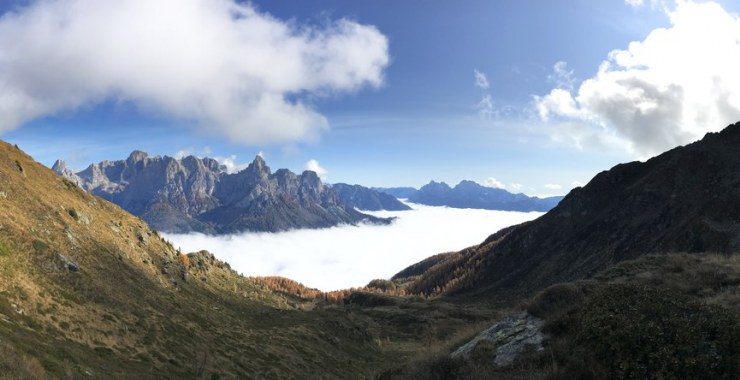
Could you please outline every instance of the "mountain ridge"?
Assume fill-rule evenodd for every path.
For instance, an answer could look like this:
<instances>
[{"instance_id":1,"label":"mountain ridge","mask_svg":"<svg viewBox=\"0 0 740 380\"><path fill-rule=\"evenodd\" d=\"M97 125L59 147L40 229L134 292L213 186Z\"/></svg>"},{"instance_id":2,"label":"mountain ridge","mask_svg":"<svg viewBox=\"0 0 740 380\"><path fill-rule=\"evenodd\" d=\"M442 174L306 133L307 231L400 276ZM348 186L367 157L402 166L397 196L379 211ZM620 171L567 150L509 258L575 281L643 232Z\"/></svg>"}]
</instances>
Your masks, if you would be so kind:
<instances>
[{"instance_id":1,"label":"mountain ridge","mask_svg":"<svg viewBox=\"0 0 740 380\"><path fill-rule=\"evenodd\" d=\"M329 186L325 186L314 172L306 171L298 175L284 168L273 173L259 154L248 167L236 173L228 173L225 167L213 159L188 156L178 159L168 156L150 156L142 151L133 151L126 160L102 161L76 173L67 168L63 161L59 160L52 166L56 172L87 191L116 203L128 211L143 218L156 229L172 233L200 232L210 234L225 234L246 231L264 231L273 232L299 228L320 228L343 224L354 224L365 222L388 224L390 220L363 214L346 205Z\"/></svg>"},{"instance_id":2,"label":"mountain ridge","mask_svg":"<svg viewBox=\"0 0 740 380\"><path fill-rule=\"evenodd\" d=\"M507 211L532 212L532 211L545 212L553 208L564 197L558 196L541 198L528 196L522 193L512 193L504 189L495 188L484 186L470 180L462 180L455 187L451 187L446 183L432 180L418 190L412 187L382 188L372 188L376 190L400 198L405 198L414 203L432 206L444 206L456 208L470 208Z\"/></svg>"},{"instance_id":3,"label":"mountain ridge","mask_svg":"<svg viewBox=\"0 0 740 380\"><path fill-rule=\"evenodd\" d=\"M717 133L709 133L700 141L670 150L645 162L634 162L618 165L597 175L584 187L574 189L552 210L538 219L505 229L492 235L479 245L446 255L414 280L410 288L419 293L434 293L437 288L451 294L505 295L514 293L526 295L553 283L585 278L615 263L652 253L671 252L713 252L728 253L740 250L740 206L736 200L740 198L740 157L735 153L740 144L740 123L736 123Z\"/></svg>"}]
</instances>

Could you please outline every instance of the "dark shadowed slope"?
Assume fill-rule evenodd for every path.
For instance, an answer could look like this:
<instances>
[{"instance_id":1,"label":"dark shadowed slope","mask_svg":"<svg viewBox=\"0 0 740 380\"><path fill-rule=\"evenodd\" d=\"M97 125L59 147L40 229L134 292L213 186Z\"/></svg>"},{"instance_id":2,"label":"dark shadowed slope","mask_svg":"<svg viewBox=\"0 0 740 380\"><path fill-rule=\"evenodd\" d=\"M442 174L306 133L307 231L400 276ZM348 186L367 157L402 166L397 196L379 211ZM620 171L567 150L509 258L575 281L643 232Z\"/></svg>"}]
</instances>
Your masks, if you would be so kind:
<instances>
[{"instance_id":1,"label":"dark shadowed slope","mask_svg":"<svg viewBox=\"0 0 740 380\"><path fill-rule=\"evenodd\" d=\"M740 247L740 122L718 133L710 133L701 141L669 151L645 162L622 164L599 174L585 187L572 190L554 209L536 220L499 231L480 245L449 254L415 279L410 288L414 293L444 293L495 294L501 296L525 295L550 284L587 277L618 262L651 253L680 252L737 252Z\"/></svg>"},{"instance_id":2,"label":"dark shadowed slope","mask_svg":"<svg viewBox=\"0 0 740 380\"><path fill-rule=\"evenodd\" d=\"M53 167L54 171L88 191L111 201L144 220L157 230L180 233L195 231L207 233L233 233L247 230L272 232L298 228L322 228L344 223L353 224L363 221L387 223L389 221L363 214L344 204L330 186L325 186L314 172L306 171L298 176L284 168L273 173L259 155L247 168L231 175L213 159L190 156L179 159L167 156L150 157L144 152L134 151L127 160L101 162L75 174L58 160Z\"/></svg>"}]
</instances>

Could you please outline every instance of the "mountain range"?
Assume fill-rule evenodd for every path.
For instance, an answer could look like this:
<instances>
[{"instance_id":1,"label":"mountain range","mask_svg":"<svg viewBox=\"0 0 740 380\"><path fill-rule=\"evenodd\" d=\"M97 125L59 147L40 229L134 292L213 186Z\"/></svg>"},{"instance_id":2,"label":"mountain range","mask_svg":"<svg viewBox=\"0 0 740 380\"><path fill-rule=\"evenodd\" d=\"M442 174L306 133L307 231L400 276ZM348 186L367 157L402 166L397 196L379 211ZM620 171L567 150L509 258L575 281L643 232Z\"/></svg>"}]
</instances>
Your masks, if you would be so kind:
<instances>
[{"instance_id":1,"label":"mountain range","mask_svg":"<svg viewBox=\"0 0 740 380\"><path fill-rule=\"evenodd\" d=\"M389 280L374 280L363 288L325 294L283 278L244 278L206 251L182 254L142 221L116 205L82 190L72 179L59 176L15 147L0 142L0 365L6 378L308 378L498 378L513 379L620 378L738 378L740 374L740 209L740 127L738 123L694 143L674 149L649 160L618 165L595 176L586 186L572 190L557 206L538 219L495 232L479 244L460 251L438 254L405 269ZM251 170L271 177L257 162Z\"/></svg>"},{"instance_id":2,"label":"mountain range","mask_svg":"<svg viewBox=\"0 0 740 380\"><path fill-rule=\"evenodd\" d=\"M175 233L199 232L210 234L225 234L246 231L281 231L298 228L320 228L343 224L355 224L363 222L388 224L390 220L364 214L343 202L333 189L323 183L315 172L305 170L300 176L284 168L272 173L261 156L257 156L247 169L231 174L214 159L189 156L178 159L167 156L150 157L145 152L135 151L125 160L99 162L77 173L73 172L59 159L51 169L91 193L113 202L135 215L139 216L157 230Z\"/></svg>"},{"instance_id":3,"label":"mountain range","mask_svg":"<svg viewBox=\"0 0 740 380\"><path fill-rule=\"evenodd\" d=\"M528 212L534 211L545 212L556 206L564 197L557 196L542 198L528 196L520 193L515 194L502 189L483 186L473 181L463 180L453 188L444 182L438 182L432 181L418 190L411 187L385 188L376 188L374 189L399 198L406 198L410 201L415 203L433 206L444 206L456 208L472 208L494 210Z\"/></svg>"}]
</instances>

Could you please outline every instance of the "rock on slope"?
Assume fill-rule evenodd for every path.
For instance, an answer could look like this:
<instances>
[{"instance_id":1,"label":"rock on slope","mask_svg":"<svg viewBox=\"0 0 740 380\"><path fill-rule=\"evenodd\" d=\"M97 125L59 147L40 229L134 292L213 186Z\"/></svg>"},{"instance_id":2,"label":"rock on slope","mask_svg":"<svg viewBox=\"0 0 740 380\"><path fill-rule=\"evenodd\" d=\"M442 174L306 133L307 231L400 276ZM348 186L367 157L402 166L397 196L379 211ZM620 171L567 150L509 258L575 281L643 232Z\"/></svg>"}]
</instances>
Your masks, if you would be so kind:
<instances>
[{"instance_id":1,"label":"rock on slope","mask_svg":"<svg viewBox=\"0 0 740 380\"><path fill-rule=\"evenodd\" d=\"M346 204L350 206L361 210L376 211L382 210L397 211L411 210L411 208L394 197L388 194L358 185L350 185L341 183L331 185L332 189L336 192L341 200Z\"/></svg>"},{"instance_id":2,"label":"rock on slope","mask_svg":"<svg viewBox=\"0 0 740 380\"><path fill-rule=\"evenodd\" d=\"M363 221L387 223L389 221L362 214L344 204L330 187L323 185L316 173L309 171L297 175L285 169L272 173L259 155L246 169L231 175L213 159L190 156L179 159L167 156L149 157L145 152L135 151L125 160L93 164L79 173L72 173L61 160L54 164L55 171L89 192L114 202L126 210L141 217L157 230L179 233L194 231L208 233L234 233L246 230L274 232L296 228L322 228L344 223L353 224Z\"/></svg>"},{"instance_id":3,"label":"rock on slope","mask_svg":"<svg viewBox=\"0 0 740 380\"><path fill-rule=\"evenodd\" d=\"M410 283L410 292L431 294L437 292L496 295L502 297L526 295L553 283L585 278L618 262L651 253L680 252L737 252L740 248L740 154L740 122L718 133L709 133L702 140L683 147L679 147L644 162L622 164L599 174L585 187L572 190L554 209L538 219L497 232L479 245L438 258Z\"/></svg>"}]
</instances>

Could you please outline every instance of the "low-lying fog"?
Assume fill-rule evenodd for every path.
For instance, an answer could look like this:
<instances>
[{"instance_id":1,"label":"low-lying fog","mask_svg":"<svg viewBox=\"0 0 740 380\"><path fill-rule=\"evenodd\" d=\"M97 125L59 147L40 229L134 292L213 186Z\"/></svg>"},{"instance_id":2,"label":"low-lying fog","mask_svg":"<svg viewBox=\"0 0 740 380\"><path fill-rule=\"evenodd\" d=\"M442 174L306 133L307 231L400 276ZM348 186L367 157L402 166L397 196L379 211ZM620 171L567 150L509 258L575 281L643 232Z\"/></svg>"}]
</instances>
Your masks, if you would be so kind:
<instances>
[{"instance_id":1,"label":"low-lying fog","mask_svg":"<svg viewBox=\"0 0 740 380\"><path fill-rule=\"evenodd\" d=\"M246 233L224 236L210 236L197 233L189 234L162 234L185 253L206 249L220 259L229 263L234 270L247 276L261 276L276 275L290 278L311 287L325 291L364 286L372 279L389 278L406 267L434 254L462 249L481 242L491 234L504 227L534 219L543 214L535 212L529 213L435 207L408 203L415 210L395 212L365 212L382 217L396 216L396 220L389 226L362 225L358 226L341 226L317 230L298 230L276 233Z\"/></svg>"}]
</instances>

